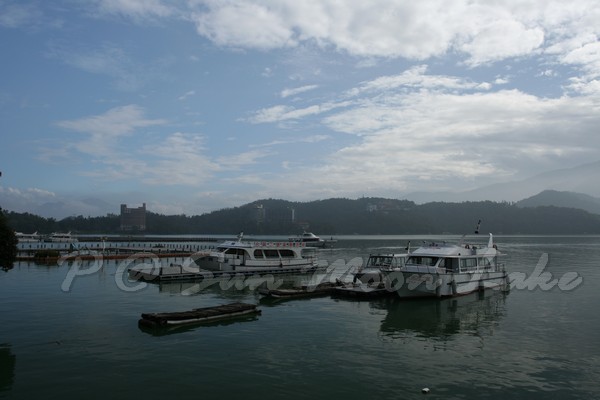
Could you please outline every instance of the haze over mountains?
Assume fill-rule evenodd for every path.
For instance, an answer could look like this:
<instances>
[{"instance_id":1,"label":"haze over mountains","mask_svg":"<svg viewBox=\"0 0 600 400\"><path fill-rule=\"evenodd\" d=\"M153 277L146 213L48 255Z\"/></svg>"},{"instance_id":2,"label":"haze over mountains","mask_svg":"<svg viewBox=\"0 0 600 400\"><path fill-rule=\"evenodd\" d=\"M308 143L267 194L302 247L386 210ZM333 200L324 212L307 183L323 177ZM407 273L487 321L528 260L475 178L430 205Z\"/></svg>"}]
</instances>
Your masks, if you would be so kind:
<instances>
[{"instance_id":1,"label":"haze over mountains","mask_svg":"<svg viewBox=\"0 0 600 400\"><path fill-rule=\"evenodd\" d=\"M600 214L600 198L593 197L585 194L564 191L546 190L536 195L520 201L516 203L517 206L522 207L528 207L549 206L573 208L580 209L595 214Z\"/></svg>"},{"instance_id":2,"label":"haze over mountains","mask_svg":"<svg viewBox=\"0 0 600 400\"><path fill-rule=\"evenodd\" d=\"M399 198L413 201L418 204L433 202L449 202L480 201L484 200L518 202L518 206L529 207L540 205L552 205L562 207L579 208L594 213L600 213L600 161L594 163L584 164L577 167L546 172L524 180L493 184L462 192L413 192ZM119 213L119 204L112 204L99 198L69 198L61 197L49 192L43 197L39 193L31 194L20 192L15 194L15 190L0 187L0 207L6 210L18 212L29 212L43 217L60 219L70 216L100 216ZM149 209L152 210L151 199L148 199Z\"/></svg>"},{"instance_id":3,"label":"haze over mountains","mask_svg":"<svg viewBox=\"0 0 600 400\"><path fill-rule=\"evenodd\" d=\"M600 161L593 163L585 164L572 168L550 171L519 181L514 181L483 186L472 190L460 192L416 192L408 194L404 197L417 203L425 203L435 201L453 202L489 200L494 201L519 201L535 195L546 190L564 191L580 193L595 197L600 197Z\"/></svg>"}]
</instances>

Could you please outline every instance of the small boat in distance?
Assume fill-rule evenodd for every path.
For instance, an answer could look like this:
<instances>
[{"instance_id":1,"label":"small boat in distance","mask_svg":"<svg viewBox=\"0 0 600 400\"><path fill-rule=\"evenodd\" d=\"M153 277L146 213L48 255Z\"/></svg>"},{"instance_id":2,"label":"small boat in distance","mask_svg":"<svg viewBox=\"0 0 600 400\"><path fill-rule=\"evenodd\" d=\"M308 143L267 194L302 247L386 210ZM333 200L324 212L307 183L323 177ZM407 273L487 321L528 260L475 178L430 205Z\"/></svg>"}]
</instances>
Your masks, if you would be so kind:
<instances>
[{"instance_id":1,"label":"small boat in distance","mask_svg":"<svg viewBox=\"0 0 600 400\"><path fill-rule=\"evenodd\" d=\"M71 235L71 232L63 233L59 233L55 232L50 235L44 240L45 242L58 243L72 243L79 242L77 238Z\"/></svg>"},{"instance_id":2,"label":"small boat in distance","mask_svg":"<svg viewBox=\"0 0 600 400\"><path fill-rule=\"evenodd\" d=\"M322 248L330 246L338 241L332 238L330 239L323 239L311 232L305 232L302 234L297 236L289 237L289 240L292 242L302 243L310 247L315 247Z\"/></svg>"},{"instance_id":3,"label":"small boat in distance","mask_svg":"<svg viewBox=\"0 0 600 400\"><path fill-rule=\"evenodd\" d=\"M459 244L449 244L445 242L434 242L426 244L412 252L403 267L387 275L390 287L394 288L400 297L442 297L462 295L490 288L509 287L508 276L503 264L498 263L499 253L493 239L494 235L490 234L487 246L481 246L465 243L463 237Z\"/></svg>"}]
</instances>

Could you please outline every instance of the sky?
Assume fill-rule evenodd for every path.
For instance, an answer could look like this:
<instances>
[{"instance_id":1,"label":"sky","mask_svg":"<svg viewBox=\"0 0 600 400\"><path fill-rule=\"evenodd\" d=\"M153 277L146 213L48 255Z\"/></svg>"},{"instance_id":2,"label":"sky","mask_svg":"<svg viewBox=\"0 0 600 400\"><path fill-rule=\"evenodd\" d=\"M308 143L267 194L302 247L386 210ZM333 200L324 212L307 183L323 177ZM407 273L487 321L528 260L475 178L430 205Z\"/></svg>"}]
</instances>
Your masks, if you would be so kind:
<instances>
[{"instance_id":1,"label":"sky","mask_svg":"<svg viewBox=\"0 0 600 400\"><path fill-rule=\"evenodd\" d=\"M136 206L146 203L149 210L165 214L200 214L265 198L307 201L337 197L357 198L362 196L401 198L418 191L462 191L600 160L600 1L581 0L561 1L531 0L372 0L368 1L256 0L0 0L0 207L15 211L39 211L43 205L62 204L61 214L84 216L117 212L120 203Z\"/></svg>"}]
</instances>

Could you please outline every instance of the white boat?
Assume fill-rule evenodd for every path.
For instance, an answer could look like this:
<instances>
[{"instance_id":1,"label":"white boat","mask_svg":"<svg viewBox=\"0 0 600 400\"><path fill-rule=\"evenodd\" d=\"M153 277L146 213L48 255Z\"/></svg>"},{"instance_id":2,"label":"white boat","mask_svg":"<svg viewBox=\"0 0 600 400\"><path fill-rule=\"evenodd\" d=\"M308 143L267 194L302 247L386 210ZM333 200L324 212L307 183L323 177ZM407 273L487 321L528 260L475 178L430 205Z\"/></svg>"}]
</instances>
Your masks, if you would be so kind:
<instances>
[{"instance_id":1,"label":"white boat","mask_svg":"<svg viewBox=\"0 0 600 400\"><path fill-rule=\"evenodd\" d=\"M409 255L409 253L400 253L398 254L382 254L370 255L365 264L354 276L353 283L361 282L367 284L373 284L379 282L384 282L385 276L394 271L399 271L404 266Z\"/></svg>"},{"instance_id":2,"label":"white boat","mask_svg":"<svg viewBox=\"0 0 600 400\"><path fill-rule=\"evenodd\" d=\"M434 242L421 247L412 252L403 267L387 275L389 286L395 290L400 297L442 297L462 295L485 289L502 287L508 284L508 275L503 265L498 262L499 251L494 243L492 233L486 246L478 246L464 243L464 238L458 245Z\"/></svg>"},{"instance_id":3,"label":"white boat","mask_svg":"<svg viewBox=\"0 0 600 400\"><path fill-rule=\"evenodd\" d=\"M76 237L72 236L70 232L64 233L55 233L57 232L53 233L45 239L46 242L59 243L74 243L79 241Z\"/></svg>"},{"instance_id":4,"label":"white boat","mask_svg":"<svg viewBox=\"0 0 600 400\"><path fill-rule=\"evenodd\" d=\"M275 271L279 272L294 271L305 268L312 269L317 268L317 259L314 254L307 251L307 245L300 242L274 242L258 241L248 242L242 240L244 234L240 234L236 241L227 241L222 243L213 251L208 254L195 259L195 262L201 270L233 272L266 272Z\"/></svg>"},{"instance_id":5,"label":"white boat","mask_svg":"<svg viewBox=\"0 0 600 400\"><path fill-rule=\"evenodd\" d=\"M30 243L39 242L41 239L41 235L39 235L36 230L36 232L35 232L31 234L27 234L19 232L15 232L15 234L17 238L19 243Z\"/></svg>"},{"instance_id":6,"label":"white boat","mask_svg":"<svg viewBox=\"0 0 600 400\"><path fill-rule=\"evenodd\" d=\"M354 274L352 283L335 288L335 293L344 296L361 296L365 297L374 296L372 297L394 294L390 287L388 277L389 273L398 272L404 265L410 254L406 253L393 254L371 254L364 265Z\"/></svg>"},{"instance_id":7,"label":"white boat","mask_svg":"<svg viewBox=\"0 0 600 400\"><path fill-rule=\"evenodd\" d=\"M295 236L289 238L290 241L296 243L302 243L310 247L316 247L323 248L338 241L332 238L330 239L323 239L311 232L305 232L301 235Z\"/></svg>"}]
</instances>

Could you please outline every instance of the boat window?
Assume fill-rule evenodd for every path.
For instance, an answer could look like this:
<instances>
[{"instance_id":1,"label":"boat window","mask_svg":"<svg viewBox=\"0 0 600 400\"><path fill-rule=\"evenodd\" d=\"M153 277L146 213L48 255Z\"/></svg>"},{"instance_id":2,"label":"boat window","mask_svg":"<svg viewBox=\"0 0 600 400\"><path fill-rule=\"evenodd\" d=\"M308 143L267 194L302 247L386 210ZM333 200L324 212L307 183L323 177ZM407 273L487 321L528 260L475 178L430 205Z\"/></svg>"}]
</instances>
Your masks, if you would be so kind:
<instances>
[{"instance_id":1,"label":"boat window","mask_svg":"<svg viewBox=\"0 0 600 400\"><path fill-rule=\"evenodd\" d=\"M254 257L258 259L259 258L264 258L264 255L262 250L258 249L257 249L255 250L254 251Z\"/></svg>"},{"instance_id":2,"label":"boat window","mask_svg":"<svg viewBox=\"0 0 600 400\"><path fill-rule=\"evenodd\" d=\"M461 271L465 271L472 270L477 268L477 258L466 258L460 260L460 267Z\"/></svg>"},{"instance_id":3,"label":"boat window","mask_svg":"<svg viewBox=\"0 0 600 400\"><path fill-rule=\"evenodd\" d=\"M393 258L392 259L392 267L402 267L404 264L404 258L400 257L395 257Z\"/></svg>"},{"instance_id":4,"label":"boat window","mask_svg":"<svg viewBox=\"0 0 600 400\"><path fill-rule=\"evenodd\" d=\"M491 263L491 259L483 257L479 259L479 265L483 267L484 268L491 268L492 264Z\"/></svg>"},{"instance_id":5,"label":"boat window","mask_svg":"<svg viewBox=\"0 0 600 400\"><path fill-rule=\"evenodd\" d=\"M379 267L388 267L391 265L392 259L391 257L383 256L371 256L368 261L368 266Z\"/></svg>"},{"instance_id":6,"label":"boat window","mask_svg":"<svg viewBox=\"0 0 600 400\"><path fill-rule=\"evenodd\" d=\"M275 249L265 249L264 252L266 258L279 258L279 255L277 250Z\"/></svg>"},{"instance_id":7,"label":"boat window","mask_svg":"<svg viewBox=\"0 0 600 400\"><path fill-rule=\"evenodd\" d=\"M439 257L435 257L411 256L407 262L407 264L412 264L430 266L435 266L437 262L439 259Z\"/></svg>"},{"instance_id":8,"label":"boat window","mask_svg":"<svg viewBox=\"0 0 600 400\"><path fill-rule=\"evenodd\" d=\"M281 249L280 248L279 253L282 258L294 258L295 255L293 251L289 249Z\"/></svg>"},{"instance_id":9,"label":"boat window","mask_svg":"<svg viewBox=\"0 0 600 400\"><path fill-rule=\"evenodd\" d=\"M447 272L457 272L459 269L459 260L456 258L445 258L444 261L445 267Z\"/></svg>"}]
</instances>

